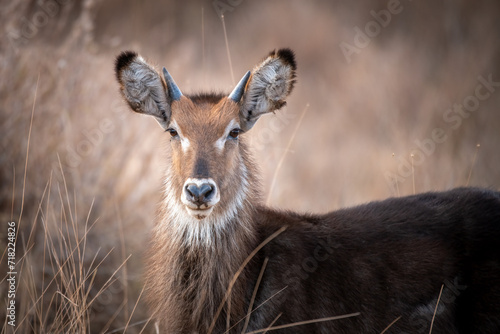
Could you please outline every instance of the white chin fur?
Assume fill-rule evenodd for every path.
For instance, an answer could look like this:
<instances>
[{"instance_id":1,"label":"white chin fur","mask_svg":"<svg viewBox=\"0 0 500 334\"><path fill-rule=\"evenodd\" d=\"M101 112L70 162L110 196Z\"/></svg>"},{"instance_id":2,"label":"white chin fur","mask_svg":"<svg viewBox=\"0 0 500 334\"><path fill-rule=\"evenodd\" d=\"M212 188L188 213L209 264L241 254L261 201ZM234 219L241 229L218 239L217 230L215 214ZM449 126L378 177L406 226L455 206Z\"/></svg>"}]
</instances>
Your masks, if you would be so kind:
<instances>
[{"instance_id":1,"label":"white chin fur","mask_svg":"<svg viewBox=\"0 0 500 334\"><path fill-rule=\"evenodd\" d=\"M201 220L205 218L210 215L213 210L214 207L212 206L206 209L192 209L187 206L185 206L186 209L189 214L190 215L195 218Z\"/></svg>"}]
</instances>

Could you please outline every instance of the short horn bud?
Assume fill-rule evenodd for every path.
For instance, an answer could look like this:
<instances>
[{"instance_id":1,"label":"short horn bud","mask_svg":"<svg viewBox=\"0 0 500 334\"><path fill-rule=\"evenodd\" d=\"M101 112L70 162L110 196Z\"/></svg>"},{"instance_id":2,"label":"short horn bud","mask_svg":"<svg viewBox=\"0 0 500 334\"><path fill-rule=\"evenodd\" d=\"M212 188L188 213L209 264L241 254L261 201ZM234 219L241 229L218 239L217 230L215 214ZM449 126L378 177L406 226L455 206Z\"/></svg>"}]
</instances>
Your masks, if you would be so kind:
<instances>
[{"instance_id":1,"label":"short horn bud","mask_svg":"<svg viewBox=\"0 0 500 334\"><path fill-rule=\"evenodd\" d=\"M237 103L241 100L242 97L245 90L246 85L250 77L251 72L249 71L248 71L239 82L229 96L230 99Z\"/></svg>"},{"instance_id":2,"label":"short horn bud","mask_svg":"<svg viewBox=\"0 0 500 334\"><path fill-rule=\"evenodd\" d=\"M173 79L169 73L166 69L167 68L163 68L163 74L166 82L169 95L174 101L178 100L181 98L182 94L180 90Z\"/></svg>"}]
</instances>

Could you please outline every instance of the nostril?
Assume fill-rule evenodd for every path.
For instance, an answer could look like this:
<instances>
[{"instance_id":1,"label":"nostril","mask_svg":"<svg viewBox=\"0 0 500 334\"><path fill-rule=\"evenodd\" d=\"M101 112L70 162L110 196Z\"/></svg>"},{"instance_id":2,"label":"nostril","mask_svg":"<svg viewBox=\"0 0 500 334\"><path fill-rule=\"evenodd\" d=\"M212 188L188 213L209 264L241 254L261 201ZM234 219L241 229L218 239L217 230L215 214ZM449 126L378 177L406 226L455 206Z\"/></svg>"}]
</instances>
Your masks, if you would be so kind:
<instances>
[{"instance_id":1,"label":"nostril","mask_svg":"<svg viewBox=\"0 0 500 334\"><path fill-rule=\"evenodd\" d=\"M206 199L210 197L210 196L213 192L213 186L209 184L202 184L202 186L200 188L200 197L204 198Z\"/></svg>"},{"instance_id":2,"label":"nostril","mask_svg":"<svg viewBox=\"0 0 500 334\"><path fill-rule=\"evenodd\" d=\"M185 190L187 194L190 198L196 199L199 195L199 188L194 184L188 184L187 186L186 184Z\"/></svg>"}]
</instances>

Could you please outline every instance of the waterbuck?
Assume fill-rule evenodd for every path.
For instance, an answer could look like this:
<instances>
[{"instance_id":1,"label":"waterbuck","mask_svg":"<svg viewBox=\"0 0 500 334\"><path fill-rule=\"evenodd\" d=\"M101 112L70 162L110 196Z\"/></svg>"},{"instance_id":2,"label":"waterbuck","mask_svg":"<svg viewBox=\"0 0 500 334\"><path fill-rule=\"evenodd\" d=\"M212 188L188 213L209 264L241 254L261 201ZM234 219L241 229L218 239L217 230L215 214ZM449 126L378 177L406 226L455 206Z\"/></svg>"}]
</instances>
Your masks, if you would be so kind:
<instances>
[{"instance_id":1,"label":"waterbuck","mask_svg":"<svg viewBox=\"0 0 500 334\"><path fill-rule=\"evenodd\" d=\"M255 333L270 330L281 333L473 333L500 333L500 193L492 190L465 188L390 199L319 215L281 211L265 207L261 201L257 169L250 155L246 136L260 116L279 110L294 87L296 67L294 53L287 48L272 52L251 71L247 72L230 94L183 94L165 68L162 76L138 54L130 51L121 53L116 60L116 75L124 98L135 112L153 116L165 131L170 141L162 208L154 229L147 260L146 286L149 303L161 333Z\"/></svg>"}]
</instances>

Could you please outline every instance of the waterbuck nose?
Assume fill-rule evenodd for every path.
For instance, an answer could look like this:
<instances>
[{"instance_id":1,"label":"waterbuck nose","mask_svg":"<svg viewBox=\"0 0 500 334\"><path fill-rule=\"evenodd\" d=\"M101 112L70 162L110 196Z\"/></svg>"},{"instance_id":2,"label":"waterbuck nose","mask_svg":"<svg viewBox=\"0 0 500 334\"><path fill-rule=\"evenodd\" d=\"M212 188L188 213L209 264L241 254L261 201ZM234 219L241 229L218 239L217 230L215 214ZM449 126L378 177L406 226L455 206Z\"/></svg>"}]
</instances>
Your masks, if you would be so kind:
<instances>
[{"instance_id":1,"label":"waterbuck nose","mask_svg":"<svg viewBox=\"0 0 500 334\"><path fill-rule=\"evenodd\" d=\"M198 184L190 183L185 186L185 191L187 199L192 202L199 206L207 203L211 200L214 194L214 187L211 183L206 183Z\"/></svg>"}]
</instances>

